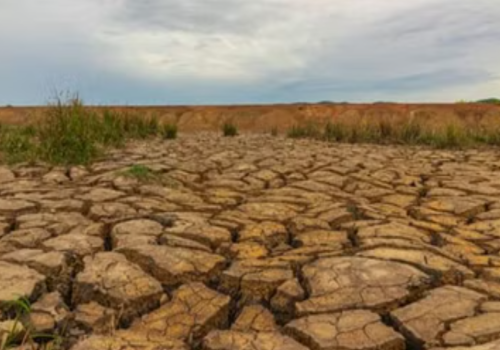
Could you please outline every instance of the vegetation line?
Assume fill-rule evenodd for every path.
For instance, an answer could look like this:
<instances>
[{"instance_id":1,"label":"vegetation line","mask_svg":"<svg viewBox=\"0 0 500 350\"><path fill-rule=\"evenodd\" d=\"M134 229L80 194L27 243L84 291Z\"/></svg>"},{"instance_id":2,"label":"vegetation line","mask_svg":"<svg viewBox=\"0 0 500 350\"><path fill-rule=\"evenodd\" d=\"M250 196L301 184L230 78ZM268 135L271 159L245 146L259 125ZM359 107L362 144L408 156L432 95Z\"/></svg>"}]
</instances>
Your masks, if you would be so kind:
<instances>
[{"instance_id":1,"label":"vegetation line","mask_svg":"<svg viewBox=\"0 0 500 350\"><path fill-rule=\"evenodd\" d=\"M443 125L435 125L413 119L402 123L397 123L382 119L374 119L370 120L362 120L355 123L341 122L329 122L323 128L314 124L296 125L288 130L288 138L313 138L333 142L356 143L391 144L414 145L422 145L445 149L452 149L474 147L481 145L500 146L500 124L495 126L469 125L454 123Z\"/></svg>"},{"instance_id":2,"label":"vegetation line","mask_svg":"<svg viewBox=\"0 0 500 350\"><path fill-rule=\"evenodd\" d=\"M127 139L144 139L154 136L161 136L166 139L175 139L177 135L177 126L172 124L160 124L155 116L146 117L128 112L114 112L107 110L99 113L86 108L80 99L74 98L66 102L59 100L48 108L44 117L41 121L27 126L14 126L0 125L0 159L9 163L42 161L54 164L71 165L86 164L94 160L102 154L104 150L110 147L122 147Z\"/></svg>"}]
</instances>

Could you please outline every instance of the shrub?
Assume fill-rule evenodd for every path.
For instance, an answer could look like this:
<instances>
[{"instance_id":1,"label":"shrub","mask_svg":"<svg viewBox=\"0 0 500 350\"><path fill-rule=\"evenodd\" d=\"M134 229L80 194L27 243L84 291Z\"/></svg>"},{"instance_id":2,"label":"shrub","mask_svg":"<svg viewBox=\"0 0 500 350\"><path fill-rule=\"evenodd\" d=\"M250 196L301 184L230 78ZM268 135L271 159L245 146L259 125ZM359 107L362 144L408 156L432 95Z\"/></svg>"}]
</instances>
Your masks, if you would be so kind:
<instances>
[{"instance_id":1,"label":"shrub","mask_svg":"<svg viewBox=\"0 0 500 350\"><path fill-rule=\"evenodd\" d=\"M233 124L229 122L228 122L224 124L222 128L223 134L226 137L233 137L238 135L238 131L236 126Z\"/></svg>"},{"instance_id":2,"label":"shrub","mask_svg":"<svg viewBox=\"0 0 500 350\"><path fill-rule=\"evenodd\" d=\"M176 139L178 130L177 126L178 125L166 123L168 124L164 124L162 128L162 135L164 139L169 139L167 140Z\"/></svg>"}]
</instances>

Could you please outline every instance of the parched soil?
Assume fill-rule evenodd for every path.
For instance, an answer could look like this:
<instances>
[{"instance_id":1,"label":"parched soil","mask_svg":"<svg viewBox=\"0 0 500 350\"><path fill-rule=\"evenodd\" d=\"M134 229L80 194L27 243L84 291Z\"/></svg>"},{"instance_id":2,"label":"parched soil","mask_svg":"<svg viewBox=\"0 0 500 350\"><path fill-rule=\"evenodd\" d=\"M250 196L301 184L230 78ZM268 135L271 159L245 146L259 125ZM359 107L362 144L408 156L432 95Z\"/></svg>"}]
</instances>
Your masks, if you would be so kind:
<instances>
[{"instance_id":1,"label":"parched soil","mask_svg":"<svg viewBox=\"0 0 500 350\"><path fill-rule=\"evenodd\" d=\"M87 167L55 168L41 165L0 167L0 304L24 296L32 301L32 311L22 322L30 332L61 335L63 349L84 350L395 350L411 349L500 350L500 152L493 150L445 151L395 146L341 145L252 134L227 139L212 133L182 135L175 141L151 140L132 144ZM147 182L125 175L126 168L143 165L157 174ZM0 314L0 335L12 326L14 314L5 305Z\"/></svg>"}]
</instances>

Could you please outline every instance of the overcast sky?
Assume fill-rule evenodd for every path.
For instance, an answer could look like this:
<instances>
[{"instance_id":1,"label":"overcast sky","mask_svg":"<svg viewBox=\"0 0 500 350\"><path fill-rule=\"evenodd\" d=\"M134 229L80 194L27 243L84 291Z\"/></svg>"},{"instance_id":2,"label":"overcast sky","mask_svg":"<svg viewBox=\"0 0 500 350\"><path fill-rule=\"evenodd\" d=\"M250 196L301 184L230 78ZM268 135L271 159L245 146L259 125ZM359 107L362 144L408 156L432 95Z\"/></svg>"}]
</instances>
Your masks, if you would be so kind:
<instances>
[{"instance_id":1,"label":"overcast sky","mask_svg":"<svg viewBox=\"0 0 500 350\"><path fill-rule=\"evenodd\" d=\"M78 91L86 102L97 104L205 104L335 101L443 101L470 100L500 95L500 11L499 0L144 0L0 0L0 105L44 104L54 95L54 91Z\"/></svg>"}]
</instances>

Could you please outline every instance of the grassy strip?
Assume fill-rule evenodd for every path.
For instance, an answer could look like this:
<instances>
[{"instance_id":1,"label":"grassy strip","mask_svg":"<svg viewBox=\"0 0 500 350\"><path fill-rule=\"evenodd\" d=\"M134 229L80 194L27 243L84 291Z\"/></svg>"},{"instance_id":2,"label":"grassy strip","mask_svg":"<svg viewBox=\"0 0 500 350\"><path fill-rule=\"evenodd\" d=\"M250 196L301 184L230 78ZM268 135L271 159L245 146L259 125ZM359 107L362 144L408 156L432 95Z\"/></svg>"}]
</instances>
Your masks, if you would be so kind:
<instances>
[{"instance_id":1,"label":"grassy strip","mask_svg":"<svg viewBox=\"0 0 500 350\"><path fill-rule=\"evenodd\" d=\"M466 148L481 145L500 146L500 127L486 129L480 126L472 127L467 127L463 125L451 124L437 128L414 120L410 120L406 123L397 125L388 121L370 122L363 122L355 124L350 124L339 122L331 122L326 124L322 131L319 126L313 126L309 124L303 126L299 125L292 127L288 132L288 138L313 138L332 142L353 143L391 144L414 145L422 145L445 149Z\"/></svg>"},{"instance_id":2,"label":"grassy strip","mask_svg":"<svg viewBox=\"0 0 500 350\"><path fill-rule=\"evenodd\" d=\"M175 139L177 135L177 126L168 124L161 125L157 118L153 116L146 118L136 114L112 112L108 110L99 114L86 108L79 99L72 99L67 102L58 101L49 108L45 117L42 121L30 126L4 126L0 128L0 150L3 160L9 163L27 162L36 160L43 161L53 164L72 165L77 164L87 164L102 154L107 147L122 147L127 139L143 139L153 136L161 135L166 139Z\"/></svg>"}]
</instances>

